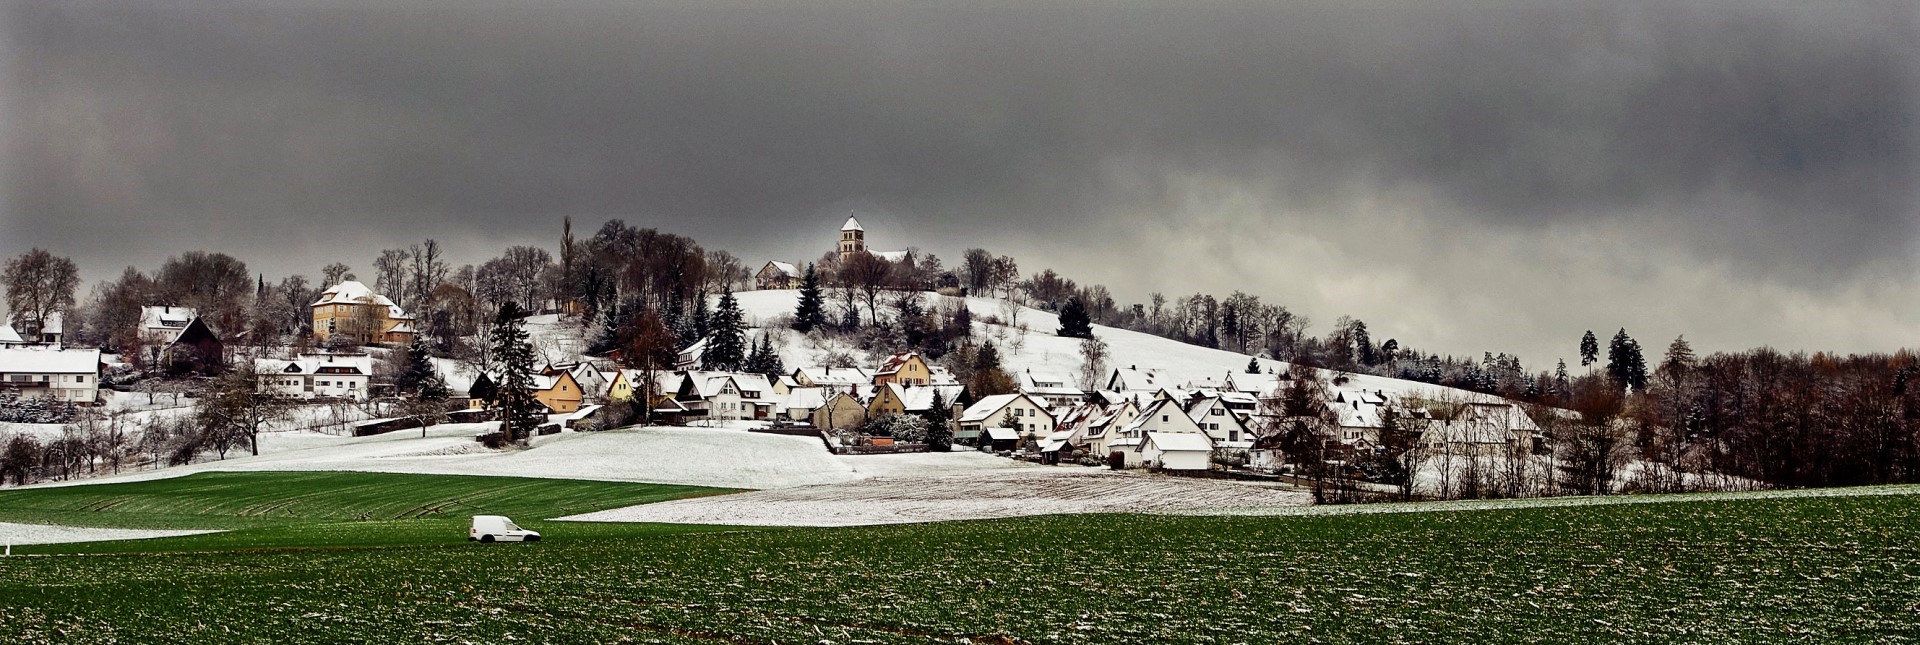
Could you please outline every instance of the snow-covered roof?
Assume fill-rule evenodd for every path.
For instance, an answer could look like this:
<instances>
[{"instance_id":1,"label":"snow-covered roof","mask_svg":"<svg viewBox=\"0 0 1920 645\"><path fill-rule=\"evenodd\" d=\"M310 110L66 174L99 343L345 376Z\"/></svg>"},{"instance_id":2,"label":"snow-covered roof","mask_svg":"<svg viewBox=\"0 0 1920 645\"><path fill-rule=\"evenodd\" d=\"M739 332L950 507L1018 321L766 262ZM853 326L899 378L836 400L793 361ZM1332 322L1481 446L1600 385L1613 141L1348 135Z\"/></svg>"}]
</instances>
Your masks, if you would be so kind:
<instances>
[{"instance_id":1,"label":"snow-covered roof","mask_svg":"<svg viewBox=\"0 0 1920 645\"><path fill-rule=\"evenodd\" d=\"M990 439L998 441L1018 440L1019 436L1015 430L1011 428L1000 427L984 428L983 431Z\"/></svg>"},{"instance_id":2,"label":"snow-covered roof","mask_svg":"<svg viewBox=\"0 0 1920 645\"><path fill-rule=\"evenodd\" d=\"M909 362L920 356L916 351L892 355L884 362L876 373L876 375L883 375L895 373ZM924 358L919 361L925 365Z\"/></svg>"},{"instance_id":3,"label":"snow-covered roof","mask_svg":"<svg viewBox=\"0 0 1920 645\"><path fill-rule=\"evenodd\" d=\"M1154 390L1159 386L1160 376L1158 370L1148 369L1140 369L1135 366L1130 366L1123 368L1115 368L1108 380L1109 389L1120 391Z\"/></svg>"},{"instance_id":4,"label":"snow-covered roof","mask_svg":"<svg viewBox=\"0 0 1920 645\"><path fill-rule=\"evenodd\" d=\"M816 385L827 386L865 385L870 384L873 378L873 373L862 368L805 367L795 369L795 374Z\"/></svg>"},{"instance_id":5,"label":"snow-covered roof","mask_svg":"<svg viewBox=\"0 0 1920 645\"><path fill-rule=\"evenodd\" d=\"M767 266L785 276L792 277L801 277L801 272L794 264L780 261L770 261ZM763 267L762 273L766 272L766 267Z\"/></svg>"},{"instance_id":6,"label":"snow-covered roof","mask_svg":"<svg viewBox=\"0 0 1920 645\"><path fill-rule=\"evenodd\" d=\"M1197 451L1210 452L1213 448L1211 440L1207 435L1200 433L1172 432L1147 432L1143 442L1152 444L1158 449L1164 452L1187 451Z\"/></svg>"},{"instance_id":7,"label":"snow-covered roof","mask_svg":"<svg viewBox=\"0 0 1920 645\"><path fill-rule=\"evenodd\" d=\"M844 231L865 231L857 220L857 219L850 215L849 219L846 221L841 230Z\"/></svg>"},{"instance_id":8,"label":"snow-covered roof","mask_svg":"<svg viewBox=\"0 0 1920 645\"><path fill-rule=\"evenodd\" d=\"M322 292L320 298L309 306L319 306L333 304L370 304L387 307L389 318L411 318L402 309L384 295L377 294L361 282L349 280L333 286Z\"/></svg>"},{"instance_id":9,"label":"snow-covered roof","mask_svg":"<svg viewBox=\"0 0 1920 645\"><path fill-rule=\"evenodd\" d=\"M1018 373L1020 391L1030 394L1039 395L1066 396L1081 396L1085 393L1078 388L1070 386L1066 378L1050 373L1024 370Z\"/></svg>"},{"instance_id":10,"label":"snow-covered roof","mask_svg":"<svg viewBox=\"0 0 1920 645\"><path fill-rule=\"evenodd\" d=\"M0 325L0 343L19 343L24 342L15 329L9 324L7 325Z\"/></svg>"},{"instance_id":11,"label":"snow-covered roof","mask_svg":"<svg viewBox=\"0 0 1920 645\"><path fill-rule=\"evenodd\" d=\"M192 307L164 306L142 306L142 329L165 329L177 331L185 326L196 316L196 312Z\"/></svg>"},{"instance_id":12,"label":"snow-covered roof","mask_svg":"<svg viewBox=\"0 0 1920 645\"><path fill-rule=\"evenodd\" d=\"M0 373L98 374L101 353L98 349L68 349L64 350L29 348L0 348Z\"/></svg>"},{"instance_id":13,"label":"snow-covered roof","mask_svg":"<svg viewBox=\"0 0 1920 645\"><path fill-rule=\"evenodd\" d=\"M885 385L902 404L904 409L910 411L925 411L931 409L936 393L944 397L944 400L950 403L959 396L961 387L957 386L914 386L910 387L890 382Z\"/></svg>"},{"instance_id":14,"label":"snow-covered roof","mask_svg":"<svg viewBox=\"0 0 1920 645\"><path fill-rule=\"evenodd\" d=\"M890 262L898 262L908 257L909 252L905 250L897 251L884 251L870 252L875 256Z\"/></svg>"},{"instance_id":15,"label":"snow-covered roof","mask_svg":"<svg viewBox=\"0 0 1920 645\"><path fill-rule=\"evenodd\" d=\"M801 387L789 390L785 402L785 408L792 409L815 410L823 406L827 398L825 389L818 387Z\"/></svg>"},{"instance_id":16,"label":"snow-covered roof","mask_svg":"<svg viewBox=\"0 0 1920 645\"><path fill-rule=\"evenodd\" d=\"M1001 394L984 397L965 410L958 422L962 423L979 422L983 421L1015 401L1025 398L1025 394Z\"/></svg>"},{"instance_id":17,"label":"snow-covered roof","mask_svg":"<svg viewBox=\"0 0 1920 645\"><path fill-rule=\"evenodd\" d=\"M366 361L356 360L351 356L341 356L325 354L300 355L293 360L269 359L255 359L255 372L262 377L273 374L290 375L313 375L317 374L370 376L372 370L369 356Z\"/></svg>"}]
</instances>

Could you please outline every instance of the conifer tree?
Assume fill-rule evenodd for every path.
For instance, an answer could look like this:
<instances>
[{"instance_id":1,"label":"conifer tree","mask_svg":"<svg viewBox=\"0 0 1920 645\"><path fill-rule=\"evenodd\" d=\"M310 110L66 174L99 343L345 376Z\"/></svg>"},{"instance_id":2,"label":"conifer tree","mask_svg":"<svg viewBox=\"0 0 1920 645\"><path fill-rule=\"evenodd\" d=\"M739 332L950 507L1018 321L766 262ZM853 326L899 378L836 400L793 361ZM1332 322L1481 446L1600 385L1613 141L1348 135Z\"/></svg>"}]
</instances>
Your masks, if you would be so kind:
<instances>
[{"instance_id":1,"label":"conifer tree","mask_svg":"<svg viewBox=\"0 0 1920 645\"><path fill-rule=\"evenodd\" d=\"M1371 366L1377 364L1376 353L1366 326L1363 321L1355 320L1352 326L1352 335L1358 360L1362 365Z\"/></svg>"},{"instance_id":2,"label":"conifer tree","mask_svg":"<svg viewBox=\"0 0 1920 645\"><path fill-rule=\"evenodd\" d=\"M945 399L944 394L936 388L931 404L931 408L927 416L929 426L926 438L929 451L936 452L946 452L951 450L952 443L951 412L949 403Z\"/></svg>"},{"instance_id":3,"label":"conifer tree","mask_svg":"<svg viewBox=\"0 0 1920 645\"><path fill-rule=\"evenodd\" d=\"M824 328L827 323L821 284L814 264L809 263L802 282L793 328L803 333L810 332L817 328Z\"/></svg>"},{"instance_id":4,"label":"conifer tree","mask_svg":"<svg viewBox=\"0 0 1920 645\"><path fill-rule=\"evenodd\" d=\"M1250 358L1246 368L1246 374L1260 374L1260 369L1257 358Z\"/></svg>"},{"instance_id":5,"label":"conifer tree","mask_svg":"<svg viewBox=\"0 0 1920 645\"><path fill-rule=\"evenodd\" d=\"M713 313L710 323L710 339L703 355L703 369L717 371L739 371L745 366L747 348L742 327L744 318L733 295L730 291L723 294L718 309Z\"/></svg>"},{"instance_id":6,"label":"conifer tree","mask_svg":"<svg viewBox=\"0 0 1920 645\"><path fill-rule=\"evenodd\" d=\"M1597 339L1592 330L1587 330L1581 340L1580 344L1581 366L1587 366L1593 364L1598 360L1598 348Z\"/></svg>"},{"instance_id":7,"label":"conifer tree","mask_svg":"<svg viewBox=\"0 0 1920 645\"><path fill-rule=\"evenodd\" d=\"M1554 380L1554 391L1556 395L1563 397L1570 395L1569 378L1566 363L1564 359L1560 359L1557 364Z\"/></svg>"},{"instance_id":8,"label":"conifer tree","mask_svg":"<svg viewBox=\"0 0 1920 645\"><path fill-rule=\"evenodd\" d=\"M529 337L522 325L520 309L516 303L509 301L501 306L490 333L492 351L500 372L493 399L501 409L505 436L512 441L523 441L536 426L545 421L545 406L533 396L534 351L528 341Z\"/></svg>"},{"instance_id":9,"label":"conifer tree","mask_svg":"<svg viewBox=\"0 0 1920 645\"><path fill-rule=\"evenodd\" d=\"M1076 296L1069 299L1059 313L1060 326L1056 334L1061 337L1082 338L1092 338L1093 334L1091 327L1090 315L1081 300Z\"/></svg>"},{"instance_id":10,"label":"conifer tree","mask_svg":"<svg viewBox=\"0 0 1920 645\"><path fill-rule=\"evenodd\" d=\"M405 368L395 378L395 386L401 393L414 393L436 377L437 373L431 362L431 356L423 334L416 334L406 351L407 362Z\"/></svg>"}]
</instances>

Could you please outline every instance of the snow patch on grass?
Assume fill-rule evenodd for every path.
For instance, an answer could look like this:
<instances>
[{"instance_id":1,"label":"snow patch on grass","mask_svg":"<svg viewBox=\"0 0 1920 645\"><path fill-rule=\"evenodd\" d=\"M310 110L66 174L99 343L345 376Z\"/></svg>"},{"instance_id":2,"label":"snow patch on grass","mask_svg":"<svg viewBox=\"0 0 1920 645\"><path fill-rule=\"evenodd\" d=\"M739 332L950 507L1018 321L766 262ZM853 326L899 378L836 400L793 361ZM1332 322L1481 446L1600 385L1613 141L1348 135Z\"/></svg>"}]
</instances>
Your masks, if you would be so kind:
<instances>
[{"instance_id":1,"label":"snow patch on grass","mask_svg":"<svg viewBox=\"0 0 1920 645\"><path fill-rule=\"evenodd\" d=\"M221 532L216 530L149 530L93 528L51 525L0 522L0 541L12 545L49 544L158 538Z\"/></svg>"}]
</instances>

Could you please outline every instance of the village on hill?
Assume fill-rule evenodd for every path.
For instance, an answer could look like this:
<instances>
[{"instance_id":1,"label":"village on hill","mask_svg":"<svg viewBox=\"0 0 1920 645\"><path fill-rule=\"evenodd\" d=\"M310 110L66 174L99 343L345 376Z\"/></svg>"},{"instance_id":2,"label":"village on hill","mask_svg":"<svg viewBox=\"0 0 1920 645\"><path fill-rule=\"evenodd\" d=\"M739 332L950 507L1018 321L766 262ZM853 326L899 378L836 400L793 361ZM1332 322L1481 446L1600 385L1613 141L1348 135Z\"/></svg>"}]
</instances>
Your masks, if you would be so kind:
<instances>
[{"instance_id":1,"label":"village on hill","mask_svg":"<svg viewBox=\"0 0 1920 645\"><path fill-rule=\"evenodd\" d=\"M1370 339L1365 324L1343 318L1326 340L1304 334L1305 319L1241 294L1117 308L1103 286L1078 286L1048 270L1023 280L1011 259L975 249L953 270L918 249L872 252L862 223L850 215L819 259L748 265L683 237L610 222L589 240L576 240L567 220L558 260L541 248L517 247L483 265L451 269L434 241L382 253L371 286L343 264L327 266L317 290L300 277L248 283L243 263L222 254L188 253L149 276L132 270L82 303L18 304L0 334L1 474L13 484L216 463L298 436L369 437L411 431L424 438L464 432L472 443L447 458L542 449L537 438L649 426L810 438L821 453L857 459L920 453L971 452L1007 463L1116 471L1219 480L1311 491L1320 503L1754 487L1755 481L1679 454L1659 455L1659 437L1610 412L1596 424L1573 390L1635 388L1647 378L1637 343L1617 335L1608 366L1624 375L1526 374L1515 357L1458 360ZM635 455L632 470L595 471L601 476L640 482L674 478L645 470L666 454ZM13 264L61 261L39 250Z\"/></svg>"}]
</instances>

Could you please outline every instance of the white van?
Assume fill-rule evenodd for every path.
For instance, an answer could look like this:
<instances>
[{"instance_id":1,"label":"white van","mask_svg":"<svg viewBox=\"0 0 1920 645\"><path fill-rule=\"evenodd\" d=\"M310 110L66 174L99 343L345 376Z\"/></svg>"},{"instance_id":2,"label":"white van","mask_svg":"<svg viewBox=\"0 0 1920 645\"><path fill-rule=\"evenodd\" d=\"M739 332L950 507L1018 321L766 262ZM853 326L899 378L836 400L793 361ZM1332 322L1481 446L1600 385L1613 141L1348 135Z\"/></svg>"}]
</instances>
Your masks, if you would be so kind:
<instances>
[{"instance_id":1,"label":"white van","mask_svg":"<svg viewBox=\"0 0 1920 645\"><path fill-rule=\"evenodd\" d=\"M489 543L500 541L516 541L533 542L541 540L541 536L538 532L524 529L505 516L491 515L479 515L473 516L468 540Z\"/></svg>"}]
</instances>

